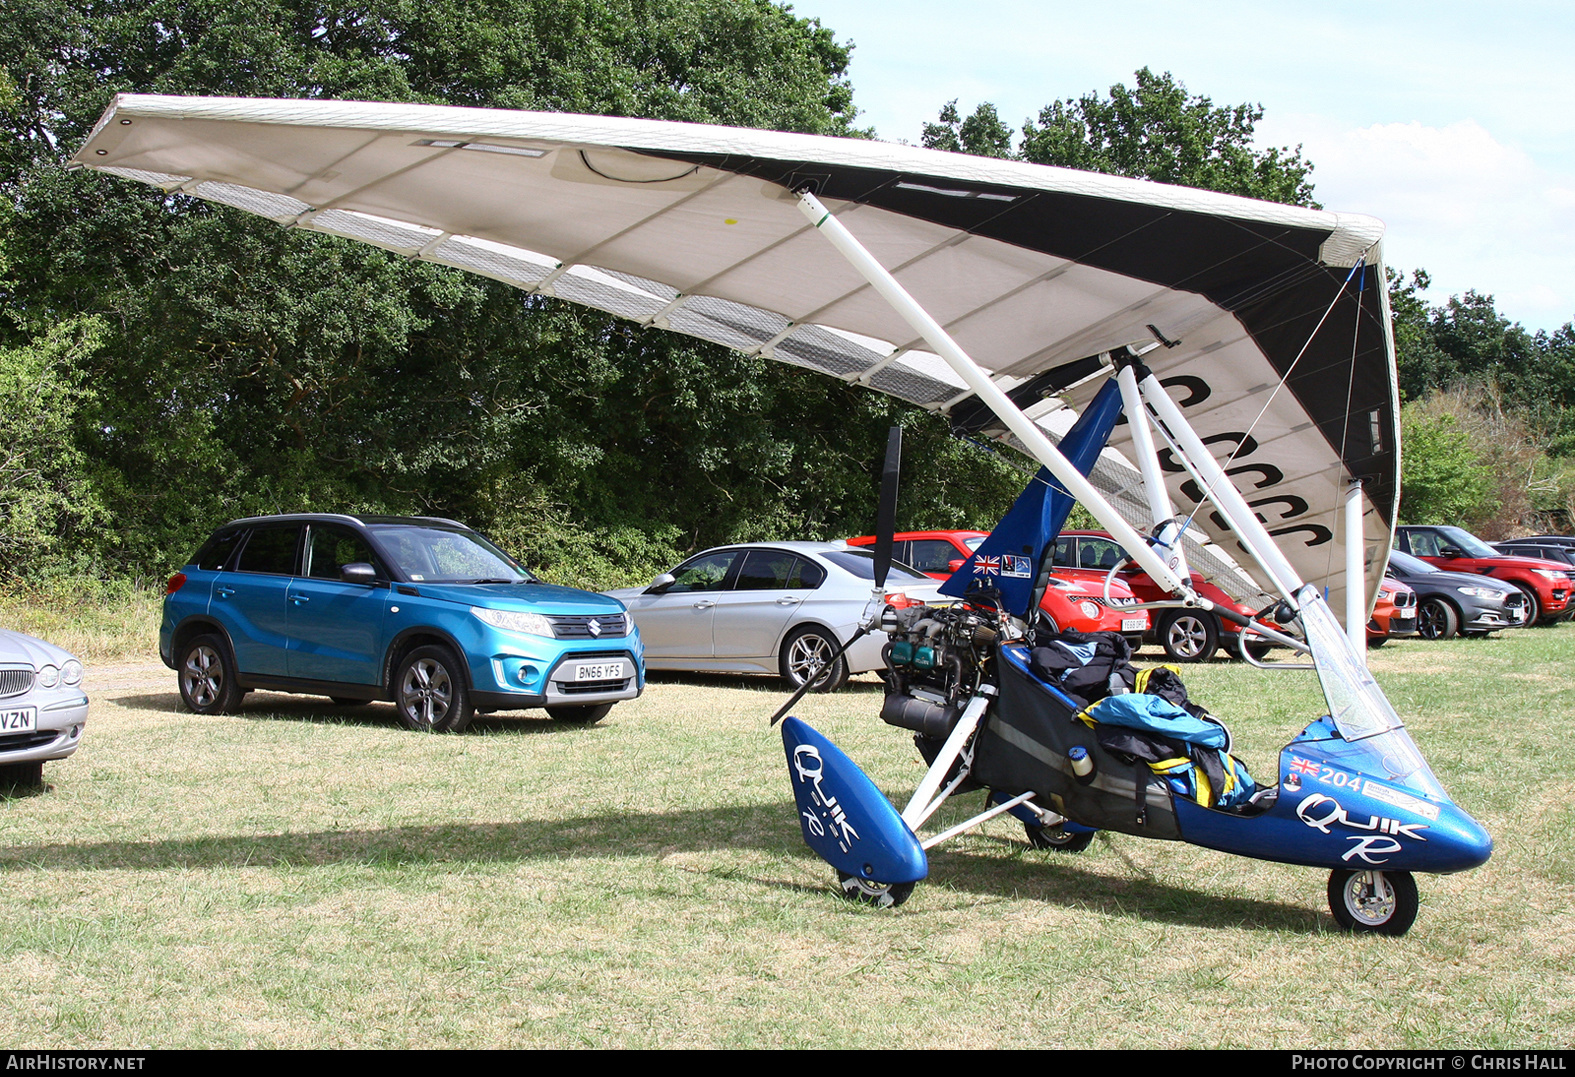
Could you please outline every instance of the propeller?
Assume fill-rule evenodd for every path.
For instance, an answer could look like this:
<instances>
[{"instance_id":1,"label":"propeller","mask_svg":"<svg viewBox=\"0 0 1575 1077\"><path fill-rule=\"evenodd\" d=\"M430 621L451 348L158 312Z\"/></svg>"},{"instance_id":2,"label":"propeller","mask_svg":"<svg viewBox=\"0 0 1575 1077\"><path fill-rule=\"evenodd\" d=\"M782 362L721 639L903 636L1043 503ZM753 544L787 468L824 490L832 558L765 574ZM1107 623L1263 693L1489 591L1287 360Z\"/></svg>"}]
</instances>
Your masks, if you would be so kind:
<instances>
[{"instance_id":1,"label":"propeller","mask_svg":"<svg viewBox=\"0 0 1575 1077\"><path fill-rule=\"evenodd\" d=\"M891 564L894 539L900 468L902 428L895 426L890 429L882 473L873 556L874 585L865 620L847 641L838 648L824 661L811 669L800 686L769 720L773 727L797 704L819 677L821 670L832 666L852 645L877 626L884 601L884 588Z\"/></svg>"}]
</instances>

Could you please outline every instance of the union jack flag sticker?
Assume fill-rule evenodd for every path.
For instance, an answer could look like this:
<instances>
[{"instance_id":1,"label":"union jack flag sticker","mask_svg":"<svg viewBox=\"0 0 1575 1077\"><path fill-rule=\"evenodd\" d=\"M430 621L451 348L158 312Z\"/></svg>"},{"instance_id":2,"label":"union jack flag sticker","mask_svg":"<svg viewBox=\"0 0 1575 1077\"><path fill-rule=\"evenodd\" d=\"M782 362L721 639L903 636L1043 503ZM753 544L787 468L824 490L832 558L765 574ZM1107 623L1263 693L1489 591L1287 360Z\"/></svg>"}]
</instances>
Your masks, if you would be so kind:
<instances>
[{"instance_id":1,"label":"union jack flag sticker","mask_svg":"<svg viewBox=\"0 0 1575 1077\"><path fill-rule=\"evenodd\" d=\"M1290 768L1292 772L1311 775L1317 775L1320 769L1320 765L1313 761L1293 757L1291 761Z\"/></svg>"},{"instance_id":2,"label":"union jack flag sticker","mask_svg":"<svg viewBox=\"0 0 1575 1077\"><path fill-rule=\"evenodd\" d=\"M1001 570L1001 562L999 557L980 557L975 559L974 568L974 573L978 575L999 575Z\"/></svg>"}]
</instances>

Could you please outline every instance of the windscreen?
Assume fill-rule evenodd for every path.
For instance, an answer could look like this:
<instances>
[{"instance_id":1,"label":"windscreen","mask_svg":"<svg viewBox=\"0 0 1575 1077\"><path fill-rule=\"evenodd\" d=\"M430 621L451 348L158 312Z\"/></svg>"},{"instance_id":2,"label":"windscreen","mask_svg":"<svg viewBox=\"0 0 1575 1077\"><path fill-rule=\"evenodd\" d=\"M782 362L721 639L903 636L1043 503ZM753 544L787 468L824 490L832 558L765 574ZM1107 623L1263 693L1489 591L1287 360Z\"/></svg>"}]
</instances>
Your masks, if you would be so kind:
<instances>
[{"instance_id":1,"label":"windscreen","mask_svg":"<svg viewBox=\"0 0 1575 1077\"><path fill-rule=\"evenodd\" d=\"M1332 719L1349 748L1341 754L1352 768L1404 785L1424 795L1445 801L1449 798L1404 729L1403 724L1314 585L1306 585L1297 595L1302 621Z\"/></svg>"},{"instance_id":2,"label":"windscreen","mask_svg":"<svg viewBox=\"0 0 1575 1077\"><path fill-rule=\"evenodd\" d=\"M414 582L491 582L514 583L532 582L534 577L510 557L477 533L463 530L404 524L373 525L370 529L384 552L405 577Z\"/></svg>"}]
</instances>

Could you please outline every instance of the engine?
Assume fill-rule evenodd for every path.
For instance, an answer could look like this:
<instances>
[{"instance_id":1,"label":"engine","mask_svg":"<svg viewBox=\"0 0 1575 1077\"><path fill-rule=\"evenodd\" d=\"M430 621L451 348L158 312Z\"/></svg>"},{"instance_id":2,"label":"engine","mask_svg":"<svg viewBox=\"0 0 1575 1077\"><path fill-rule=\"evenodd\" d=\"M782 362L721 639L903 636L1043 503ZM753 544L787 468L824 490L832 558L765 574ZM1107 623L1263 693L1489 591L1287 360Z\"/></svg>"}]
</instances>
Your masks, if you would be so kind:
<instances>
[{"instance_id":1,"label":"engine","mask_svg":"<svg viewBox=\"0 0 1575 1077\"><path fill-rule=\"evenodd\" d=\"M910 730L926 741L942 740L947 736L988 671L997 640L1019 635L1011 620L981 597L964 604L941 606L918 605L905 608L887 607L881 625L890 639L882 652L888 666L887 693L880 716L889 724Z\"/></svg>"}]
</instances>

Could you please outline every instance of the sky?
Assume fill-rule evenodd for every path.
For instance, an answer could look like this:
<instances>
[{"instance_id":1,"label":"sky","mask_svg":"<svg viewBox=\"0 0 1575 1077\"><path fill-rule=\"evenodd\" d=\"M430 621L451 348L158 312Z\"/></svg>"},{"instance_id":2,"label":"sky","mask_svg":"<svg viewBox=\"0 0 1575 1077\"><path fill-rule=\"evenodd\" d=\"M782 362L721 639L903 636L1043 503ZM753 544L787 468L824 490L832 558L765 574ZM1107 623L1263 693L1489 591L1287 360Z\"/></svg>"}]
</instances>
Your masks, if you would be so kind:
<instances>
[{"instance_id":1,"label":"sky","mask_svg":"<svg viewBox=\"0 0 1575 1077\"><path fill-rule=\"evenodd\" d=\"M1535 332L1575 320L1575 4L1565 0L1504 0L1498 5L1452 0L1213 2L1014 0L793 0L796 15L815 18L856 47L849 73L861 126L873 126L880 139L918 143L922 125L954 98L964 116L988 100L1014 130L1050 102L1131 83L1138 67L1169 72L1190 91L1225 106L1254 101L1265 109L1257 130L1259 146L1298 146L1314 166L1315 197L1327 210L1369 214L1385 221L1384 261L1399 270L1427 269L1433 281L1424 298L1435 305L1469 289L1494 296L1499 313Z\"/></svg>"}]
</instances>

